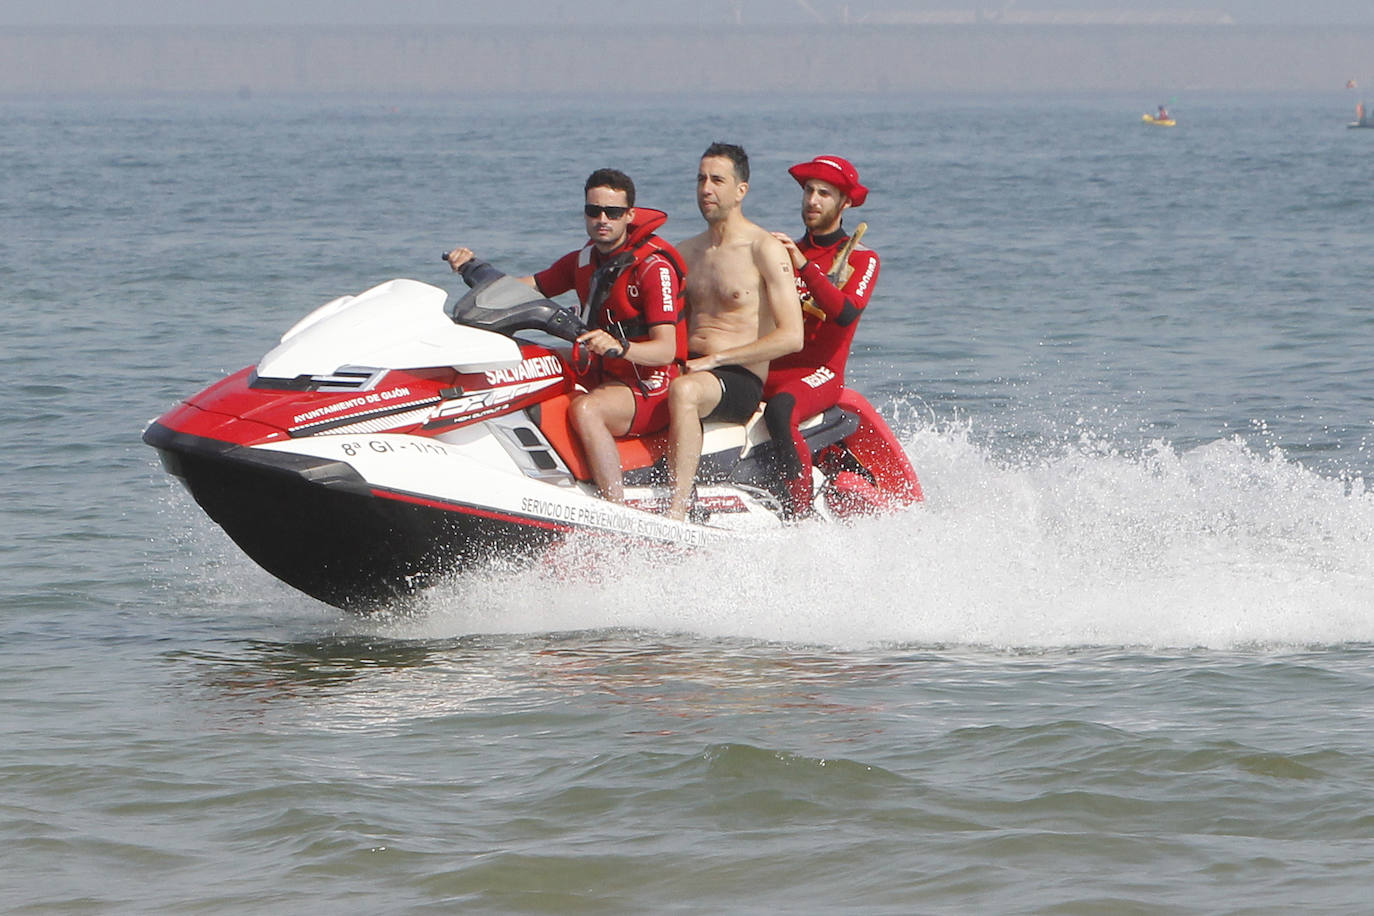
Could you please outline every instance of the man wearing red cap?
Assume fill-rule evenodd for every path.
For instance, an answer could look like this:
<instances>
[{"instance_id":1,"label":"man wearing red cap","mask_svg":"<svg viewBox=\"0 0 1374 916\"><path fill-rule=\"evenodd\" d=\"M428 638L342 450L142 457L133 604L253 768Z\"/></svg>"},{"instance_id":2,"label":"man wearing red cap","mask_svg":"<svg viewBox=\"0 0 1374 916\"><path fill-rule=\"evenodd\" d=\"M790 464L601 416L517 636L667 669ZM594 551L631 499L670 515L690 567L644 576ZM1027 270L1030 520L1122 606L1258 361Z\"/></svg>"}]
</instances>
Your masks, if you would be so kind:
<instances>
[{"instance_id":1,"label":"man wearing red cap","mask_svg":"<svg viewBox=\"0 0 1374 916\"><path fill-rule=\"evenodd\" d=\"M863 205L868 193L852 164L841 157L825 155L789 168L789 172L803 188L802 216L806 232L795 242L783 233L773 233L791 255L804 312L804 345L800 351L777 358L770 365L765 385L765 422L777 449L786 480L785 512L790 518L808 515L812 508L812 457L797 424L836 404L844 384L844 371L859 318L868 303L879 272L878 254L852 241L841 224L844 209Z\"/></svg>"}]
</instances>

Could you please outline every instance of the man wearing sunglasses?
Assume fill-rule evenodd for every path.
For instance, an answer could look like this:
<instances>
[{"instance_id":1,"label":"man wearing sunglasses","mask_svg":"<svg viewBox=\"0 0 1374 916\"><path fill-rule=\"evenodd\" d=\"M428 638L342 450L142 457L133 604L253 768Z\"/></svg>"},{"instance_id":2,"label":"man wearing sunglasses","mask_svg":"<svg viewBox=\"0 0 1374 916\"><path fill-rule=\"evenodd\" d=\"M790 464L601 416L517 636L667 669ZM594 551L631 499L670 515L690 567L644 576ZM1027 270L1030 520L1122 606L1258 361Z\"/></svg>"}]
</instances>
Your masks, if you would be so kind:
<instances>
[{"instance_id":1,"label":"man wearing sunglasses","mask_svg":"<svg viewBox=\"0 0 1374 916\"><path fill-rule=\"evenodd\" d=\"M635 185L628 175L614 169L599 169L589 176L584 187L584 219L589 242L534 275L517 278L549 298L576 290L588 330L577 342L595 357L578 380L588 391L571 405L571 422L580 439L595 483L604 499L623 503L623 474L615 438L658 431L668 425L668 389L686 355L686 331L680 294L685 268L676 249L653 233L668 219L664 212L635 206ZM472 251L459 247L448 254L454 271L472 270L476 263Z\"/></svg>"},{"instance_id":2,"label":"man wearing sunglasses","mask_svg":"<svg viewBox=\"0 0 1374 916\"><path fill-rule=\"evenodd\" d=\"M668 460L671 494L667 516L680 520L686 517L704 440L703 420L745 423L758 409L770 361L802 347L802 318L792 262L782 244L763 228L744 217L740 206L748 190L749 166L746 151L733 144L713 143L702 155L697 176L697 204L708 228L680 245L688 269L686 294L689 308L689 358L683 372L670 386L670 426Z\"/></svg>"},{"instance_id":3,"label":"man wearing sunglasses","mask_svg":"<svg viewBox=\"0 0 1374 916\"><path fill-rule=\"evenodd\" d=\"M879 272L878 254L861 245L843 229L842 218L845 209L862 206L868 194L851 162L837 156L823 155L791 167L788 172L802 187L803 237L794 241L783 233L773 233L787 250L796 269L804 316L804 348L772 362L764 389L767 402L764 418L778 453L785 481L784 512L790 517L804 517L812 511L812 458L798 427L799 422L836 404L844 384L844 372L858 321L868 303Z\"/></svg>"}]
</instances>

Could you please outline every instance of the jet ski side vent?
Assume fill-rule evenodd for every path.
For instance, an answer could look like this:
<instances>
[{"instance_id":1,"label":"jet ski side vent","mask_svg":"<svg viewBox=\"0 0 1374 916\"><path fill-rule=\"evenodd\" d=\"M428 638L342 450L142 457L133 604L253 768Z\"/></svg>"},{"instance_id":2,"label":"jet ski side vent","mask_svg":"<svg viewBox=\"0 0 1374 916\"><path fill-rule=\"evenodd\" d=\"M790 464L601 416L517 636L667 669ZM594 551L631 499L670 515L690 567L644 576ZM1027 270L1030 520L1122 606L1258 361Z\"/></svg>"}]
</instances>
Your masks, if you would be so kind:
<instances>
[{"instance_id":1,"label":"jet ski side vent","mask_svg":"<svg viewBox=\"0 0 1374 916\"><path fill-rule=\"evenodd\" d=\"M319 387L315 390L326 391L365 390L373 387L388 370L360 367L342 367L333 374L316 376L311 378Z\"/></svg>"},{"instance_id":2,"label":"jet ski side vent","mask_svg":"<svg viewBox=\"0 0 1374 916\"><path fill-rule=\"evenodd\" d=\"M250 388L276 390L299 391L338 392L371 390L389 370L377 368L344 366L332 373L319 375L301 375L291 379L262 377L255 374L250 383Z\"/></svg>"},{"instance_id":3,"label":"jet ski side vent","mask_svg":"<svg viewBox=\"0 0 1374 916\"><path fill-rule=\"evenodd\" d=\"M497 417L487 421L499 434L496 438L527 476L537 479L563 483L572 483L572 473L540 431L527 418L517 415Z\"/></svg>"}]
</instances>

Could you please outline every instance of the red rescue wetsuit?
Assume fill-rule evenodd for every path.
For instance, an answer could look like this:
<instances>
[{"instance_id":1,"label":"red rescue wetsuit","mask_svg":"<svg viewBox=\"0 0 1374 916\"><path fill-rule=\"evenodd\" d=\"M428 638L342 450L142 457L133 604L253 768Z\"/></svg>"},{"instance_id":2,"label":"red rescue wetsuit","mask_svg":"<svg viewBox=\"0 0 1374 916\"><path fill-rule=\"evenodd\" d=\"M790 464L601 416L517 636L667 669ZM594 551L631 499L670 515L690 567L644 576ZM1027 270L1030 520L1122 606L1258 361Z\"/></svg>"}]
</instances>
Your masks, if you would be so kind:
<instances>
[{"instance_id":1,"label":"red rescue wetsuit","mask_svg":"<svg viewBox=\"0 0 1374 916\"><path fill-rule=\"evenodd\" d=\"M583 248L569 253L533 277L539 291L550 298L575 289L589 327L604 329L631 342L648 340L652 325L674 324L677 344L673 363L663 366L642 366L620 358L604 357L578 380L589 390L609 380L629 387L635 399L635 414L626 435L642 435L668 426L667 390L687 354L687 329L682 310L682 280L685 274L680 256L671 245L652 233L668 219L663 212L647 208L636 208L636 220L628 228L626 241L611 253L603 254L589 241ZM587 314L594 281L603 288L609 282L609 291L600 297L594 314ZM616 273L613 262L621 253L629 253L634 261Z\"/></svg>"},{"instance_id":2,"label":"red rescue wetsuit","mask_svg":"<svg viewBox=\"0 0 1374 916\"><path fill-rule=\"evenodd\" d=\"M799 422L836 404L844 383L844 371L859 318L868 303L879 272L878 254L857 244L847 257L852 273L839 289L828 275L839 252L849 238L842 227L829 235L813 238L810 232L796 243L808 260L796 277L804 313L804 345L800 351L775 359L770 365L765 387L765 422L779 454L791 505L786 507L791 515L807 514L811 509L812 459L798 426Z\"/></svg>"}]
</instances>

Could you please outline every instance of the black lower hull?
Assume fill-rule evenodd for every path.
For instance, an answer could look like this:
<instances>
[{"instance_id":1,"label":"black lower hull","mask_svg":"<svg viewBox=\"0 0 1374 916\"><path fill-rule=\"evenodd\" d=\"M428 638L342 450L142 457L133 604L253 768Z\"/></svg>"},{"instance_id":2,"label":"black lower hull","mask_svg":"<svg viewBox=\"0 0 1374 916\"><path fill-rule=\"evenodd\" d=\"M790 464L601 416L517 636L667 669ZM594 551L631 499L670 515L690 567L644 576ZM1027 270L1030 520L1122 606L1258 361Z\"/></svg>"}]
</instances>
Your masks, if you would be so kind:
<instances>
[{"instance_id":1,"label":"black lower hull","mask_svg":"<svg viewBox=\"0 0 1374 916\"><path fill-rule=\"evenodd\" d=\"M371 491L346 464L259 453L177 433L155 424L143 438L158 448L168 469L183 480L198 504L252 560L280 580L321 601L352 611L373 611L435 583L454 572L489 559L529 553L560 538L564 532L495 516L476 507L428 505Z\"/></svg>"}]
</instances>

